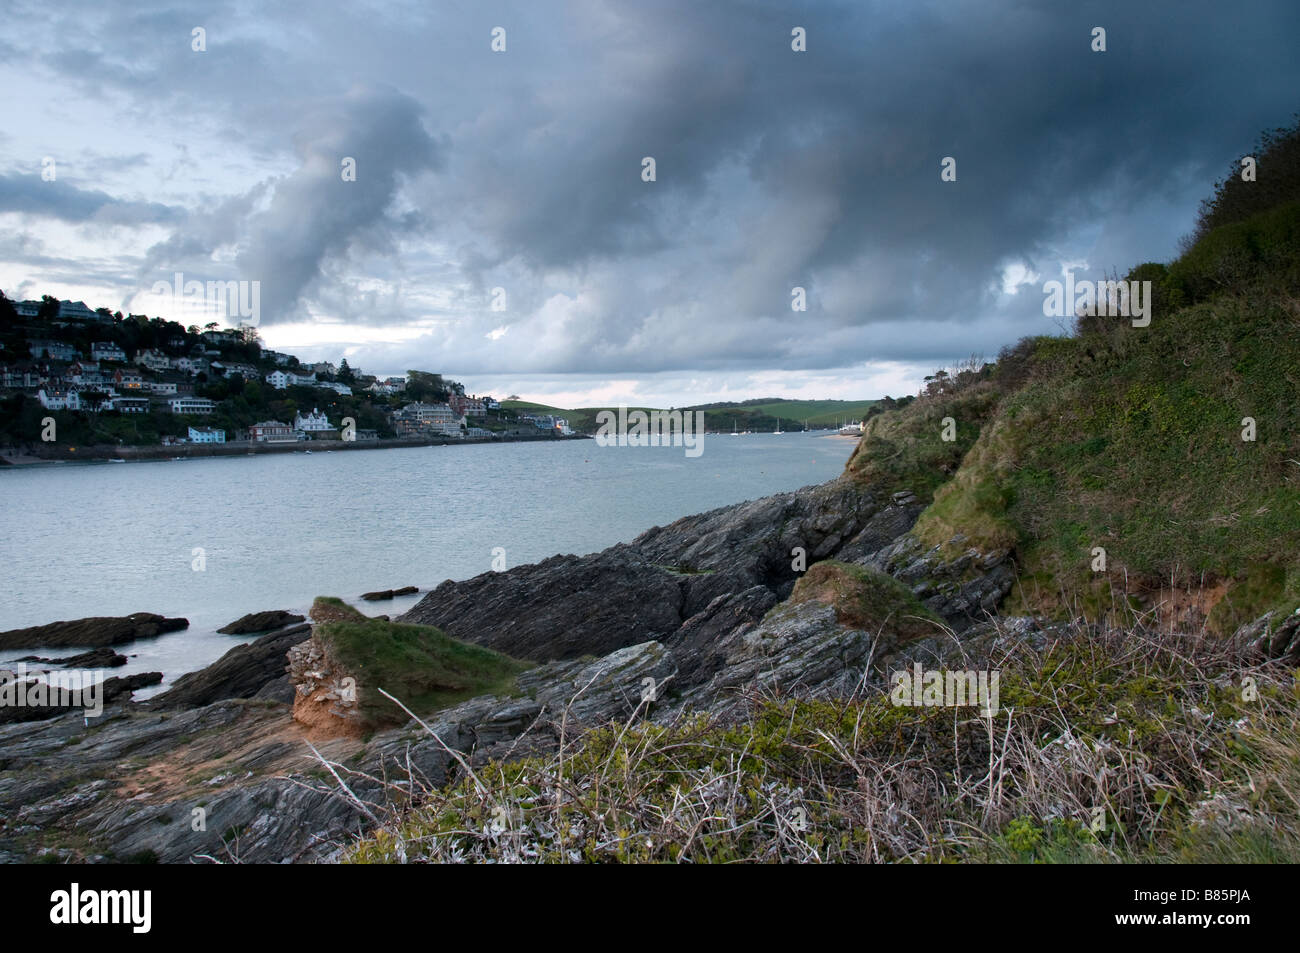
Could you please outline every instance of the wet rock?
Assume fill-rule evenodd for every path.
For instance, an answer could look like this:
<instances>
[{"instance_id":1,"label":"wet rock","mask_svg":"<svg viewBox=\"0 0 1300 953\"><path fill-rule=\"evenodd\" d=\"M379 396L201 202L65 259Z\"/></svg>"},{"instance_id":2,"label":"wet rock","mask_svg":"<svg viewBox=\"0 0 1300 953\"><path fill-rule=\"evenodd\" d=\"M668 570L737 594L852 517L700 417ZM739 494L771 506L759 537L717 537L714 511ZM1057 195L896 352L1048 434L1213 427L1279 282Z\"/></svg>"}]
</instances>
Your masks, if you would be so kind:
<instances>
[{"instance_id":1,"label":"wet rock","mask_svg":"<svg viewBox=\"0 0 1300 953\"><path fill-rule=\"evenodd\" d=\"M286 654L291 647L310 637L311 625L303 624L267 634L248 644L234 647L218 660L202 670L181 676L169 690L149 700L146 704L155 709L200 706L226 699L252 698L285 675Z\"/></svg>"},{"instance_id":2,"label":"wet rock","mask_svg":"<svg viewBox=\"0 0 1300 953\"><path fill-rule=\"evenodd\" d=\"M119 667L127 663L127 657L119 654L109 647L105 646L83 653L61 658L46 658L34 656L26 656L16 661L27 663L38 663L55 665L66 668L106 668Z\"/></svg>"},{"instance_id":3,"label":"wet rock","mask_svg":"<svg viewBox=\"0 0 1300 953\"><path fill-rule=\"evenodd\" d=\"M48 647L97 647L124 644L138 639L149 638L187 628L189 624L185 618L169 618L149 613L137 613L123 617L92 617L0 632L0 650Z\"/></svg>"},{"instance_id":4,"label":"wet rock","mask_svg":"<svg viewBox=\"0 0 1300 953\"><path fill-rule=\"evenodd\" d=\"M389 600L393 598L420 592L417 586L406 586L399 588L370 592L362 594L361 599L368 601L376 601Z\"/></svg>"},{"instance_id":5,"label":"wet rock","mask_svg":"<svg viewBox=\"0 0 1300 953\"><path fill-rule=\"evenodd\" d=\"M305 622L304 616L283 610L269 610L248 614L216 631L220 633L242 635L268 632L285 626Z\"/></svg>"}]
</instances>

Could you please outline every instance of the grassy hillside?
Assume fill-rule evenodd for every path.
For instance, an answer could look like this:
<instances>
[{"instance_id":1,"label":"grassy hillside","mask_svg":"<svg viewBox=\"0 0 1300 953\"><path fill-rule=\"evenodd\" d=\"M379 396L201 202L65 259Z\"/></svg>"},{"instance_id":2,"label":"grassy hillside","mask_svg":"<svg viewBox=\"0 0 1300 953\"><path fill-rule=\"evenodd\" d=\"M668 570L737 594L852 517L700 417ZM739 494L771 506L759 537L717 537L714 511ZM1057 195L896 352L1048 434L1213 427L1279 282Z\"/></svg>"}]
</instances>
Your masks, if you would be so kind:
<instances>
[{"instance_id":1,"label":"grassy hillside","mask_svg":"<svg viewBox=\"0 0 1300 953\"><path fill-rule=\"evenodd\" d=\"M705 412L706 430L714 432L731 432L733 425L740 431L773 432L779 420L783 431L801 430L806 419L809 429L835 427L845 423L858 423L881 403L875 400L853 401L803 401L772 399L739 403L708 404L676 409L681 410L701 410ZM609 410L617 414L617 406L567 409L526 401L503 401L503 407L523 413L550 414L566 418L574 430L581 432L594 432L597 427L596 417L601 410ZM629 411L635 410L649 411L669 408L629 407Z\"/></svg>"},{"instance_id":2,"label":"grassy hillside","mask_svg":"<svg viewBox=\"0 0 1300 953\"><path fill-rule=\"evenodd\" d=\"M910 406L872 418L846 472L887 490L906 488L933 502L915 528L923 543L940 546L960 533L963 547L1013 548L1021 575L1011 608L1058 614L1080 610L1094 617L1138 593L1148 605L1178 589L1198 592L1215 631L1224 632L1271 609L1291 612L1300 600L1300 201L1290 199L1268 209L1233 199L1240 184L1228 181L1219 191L1243 217L1225 221L1219 206L1209 207L1198 239L1174 263L1138 265L1128 278L1152 281L1156 305L1150 327L1136 328L1125 318L1081 317L1074 336L1029 338L1004 351L995 366L947 380ZM951 417L956 439L942 440L942 420ZM1300 179L1294 168L1278 174Z\"/></svg>"}]
</instances>

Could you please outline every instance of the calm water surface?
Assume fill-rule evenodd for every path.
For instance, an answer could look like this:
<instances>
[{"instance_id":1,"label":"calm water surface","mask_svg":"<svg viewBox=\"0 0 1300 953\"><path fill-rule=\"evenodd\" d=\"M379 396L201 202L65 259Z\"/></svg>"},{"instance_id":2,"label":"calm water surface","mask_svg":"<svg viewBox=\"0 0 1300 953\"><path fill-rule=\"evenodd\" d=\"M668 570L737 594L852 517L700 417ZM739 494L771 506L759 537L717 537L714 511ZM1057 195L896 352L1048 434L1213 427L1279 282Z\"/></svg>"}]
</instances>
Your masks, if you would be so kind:
<instances>
[{"instance_id":1,"label":"calm water surface","mask_svg":"<svg viewBox=\"0 0 1300 953\"><path fill-rule=\"evenodd\" d=\"M598 447L593 440L338 452L297 453L119 464L68 464L0 469L0 562L5 575L0 630L82 617L146 611L189 618L189 630L118 648L132 660L115 674L161 669L168 680L207 664L247 638L219 635L214 630L248 612L274 608L305 612L316 595L336 595L353 602L362 592L416 584L424 591L447 579L464 579L492 569L493 548L502 547L509 568L560 553L589 554L686 515L827 480L839 474L856 441L831 436L789 433L705 437L703 456L688 459L681 448ZM405 612L420 595L359 606L371 614ZM32 652L0 653L0 664Z\"/></svg>"}]
</instances>

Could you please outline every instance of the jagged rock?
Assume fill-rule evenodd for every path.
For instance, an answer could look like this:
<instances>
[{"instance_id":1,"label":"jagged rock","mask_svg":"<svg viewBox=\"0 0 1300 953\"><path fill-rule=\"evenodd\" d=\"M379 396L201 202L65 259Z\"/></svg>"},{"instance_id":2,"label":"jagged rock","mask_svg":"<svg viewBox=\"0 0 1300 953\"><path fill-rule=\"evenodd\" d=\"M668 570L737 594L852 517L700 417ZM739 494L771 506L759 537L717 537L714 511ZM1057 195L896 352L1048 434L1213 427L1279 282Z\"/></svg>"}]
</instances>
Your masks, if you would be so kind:
<instances>
[{"instance_id":1,"label":"jagged rock","mask_svg":"<svg viewBox=\"0 0 1300 953\"><path fill-rule=\"evenodd\" d=\"M678 669L677 686L683 688L708 682L727 661L722 645L731 636L758 625L778 601L776 594L765 586L756 585L739 592L717 596L702 610L689 618L665 644Z\"/></svg>"},{"instance_id":2,"label":"jagged rock","mask_svg":"<svg viewBox=\"0 0 1300 953\"><path fill-rule=\"evenodd\" d=\"M650 563L634 549L623 544L590 556L559 556L504 572L488 572L462 582L443 582L397 621L433 625L454 637L485 646L516 658L539 661L605 654L622 647L668 636L681 625L682 587L679 577Z\"/></svg>"},{"instance_id":3,"label":"jagged rock","mask_svg":"<svg viewBox=\"0 0 1300 953\"><path fill-rule=\"evenodd\" d=\"M487 573L463 582L446 582L424 596L400 621L435 625L457 638L481 644L516 657L540 661L603 654L648 640L671 641L674 633L716 601L761 585L779 599L788 594L798 575L793 553L801 548L808 563L833 555L844 542L859 534L879 508L873 494L851 481L841 481L720 508L648 530L629 544L621 544L588 557L560 556L500 573Z\"/></svg>"},{"instance_id":4,"label":"jagged rock","mask_svg":"<svg viewBox=\"0 0 1300 953\"><path fill-rule=\"evenodd\" d=\"M729 642L725 664L708 684L687 694L684 704L723 713L737 699L742 688L805 694L843 693L850 695L864 678L875 637L869 632L841 625L832 606L813 601L778 608L758 627L738 634Z\"/></svg>"},{"instance_id":5,"label":"jagged rock","mask_svg":"<svg viewBox=\"0 0 1300 953\"><path fill-rule=\"evenodd\" d=\"M268 634L248 644L234 647L215 662L202 670L181 676L169 690L145 703L154 709L189 707L209 704L225 699L253 697L284 675L287 650L311 636L311 625L304 624Z\"/></svg>"},{"instance_id":6,"label":"jagged rock","mask_svg":"<svg viewBox=\"0 0 1300 953\"><path fill-rule=\"evenodd\" d=\"M959 534L945 546L927 548L909 533L858 562L863 565L886 572L908 585L926 607L945 619L955 630L961 631L986 620L1010 591L1016 578L1009 551L1003 550L985 553L970 547L956 557L945 556L945 548L949 551L965 542L965 537Z\"/></svg>"},{"instance_id":7,"label":"jagged rock","mask_svg":"<svg viewBox=\"0 0 1300 953\"><path fill-rule=\"evenodd\" d=\"M3 691L6 704L0 704L0 724L23 723L54 718L68 714L71 709L84 718L86 712L129 697L137 689L160 683L163 678L162 672L145 672L123 677L106 678L97 689L92 689L88 694L81 682L66 686L68 691L61 693L60 704L16 704L13 700L21 693L24 698L31 698L38 687L38 679L21 679L5 684Z\"/></svg>"},{"instance_id":8,"label":"jagged rock","mask_svg":"<svg viewBox=\"0 0 1300 953\"><path fill-rule=\"evenodd\" d=\"M289 625L305 622L304 616L283 610L269 610L248 614L216 631L220 633L241 635L268 632Z\"/></svg>"},{"instance_id":9,"label":"jagged rock","mask_svg":"<svg viewBox=\"0 0 1300 953\"><path fill-rule=\"evenodd\" d=\"M914 502L915 498L911 493L896 493L894 503L874 514L857 534L844 545L834 556L841 561L866 563L880 551L911 530L925 506Z\"/></svg>"},{"instance_id":10,"label":"jagged rock","mask_svg":"<svg viewBox=\"0 0 1300 953\"><path fill-rule=\"evenodd\" d=\"M189 624L185 618L169 618L149 613L137 613L124 617L92 617L0 632L0 650L48 647L96 647L122 644L143 638L149 638L187 628Z\"/></svg>"}]
</instances>

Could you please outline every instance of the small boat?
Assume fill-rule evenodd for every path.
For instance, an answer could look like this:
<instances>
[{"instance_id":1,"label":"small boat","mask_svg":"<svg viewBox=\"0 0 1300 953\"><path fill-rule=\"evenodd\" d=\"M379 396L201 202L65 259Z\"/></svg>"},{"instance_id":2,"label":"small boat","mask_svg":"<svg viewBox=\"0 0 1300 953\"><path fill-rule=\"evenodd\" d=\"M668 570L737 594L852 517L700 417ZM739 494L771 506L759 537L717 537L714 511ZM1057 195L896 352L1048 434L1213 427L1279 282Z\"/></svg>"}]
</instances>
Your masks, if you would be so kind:
<instances>
[{"instance_id":1,"label":"small boat","mask_svg":"<svg viewBox=\"0 0 1300 953\"><path fill-rule=\"evenodd\" d=\"M780 418L778 416L777 421L776 429L774 430L774 434L782 434Z\"/></svg>"},{"instance_id":2,"label":"small boat","mask_svg":"<svg viewBox=\"0 0 1300 953\"><path fill-rule=\"evenodd\" d=\"M733 417L733 431L731 436L740 436L736 429L736 422Z\"/></svg>"}]
</instances>

